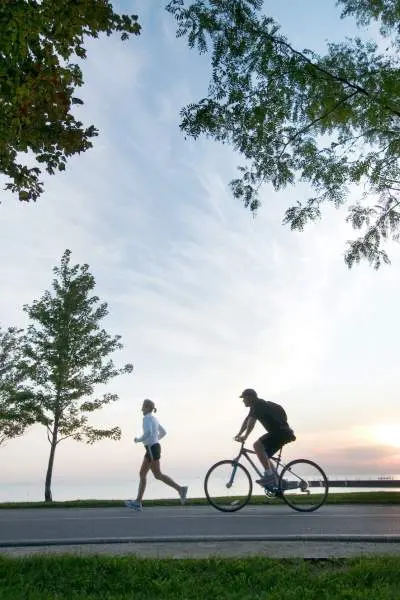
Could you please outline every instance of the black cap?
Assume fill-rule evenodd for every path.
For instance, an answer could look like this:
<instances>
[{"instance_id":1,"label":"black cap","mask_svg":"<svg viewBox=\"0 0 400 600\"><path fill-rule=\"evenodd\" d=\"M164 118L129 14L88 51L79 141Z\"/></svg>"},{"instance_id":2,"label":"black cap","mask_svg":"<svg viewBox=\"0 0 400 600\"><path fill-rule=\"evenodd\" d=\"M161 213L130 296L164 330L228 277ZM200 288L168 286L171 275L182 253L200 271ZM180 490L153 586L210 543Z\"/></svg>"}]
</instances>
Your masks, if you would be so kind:
<instances>
[{"instance_id":1,"label":"black cap","mask_svg":"<svg viewBox=\"0 0 400 600\"><path fill-rule=\"evenodd\" d=\"M250 388L246 389L245 389L240 396L240 398L251 397L257 398L257 394L255 390Z\"/></svg>"}]
</instances>

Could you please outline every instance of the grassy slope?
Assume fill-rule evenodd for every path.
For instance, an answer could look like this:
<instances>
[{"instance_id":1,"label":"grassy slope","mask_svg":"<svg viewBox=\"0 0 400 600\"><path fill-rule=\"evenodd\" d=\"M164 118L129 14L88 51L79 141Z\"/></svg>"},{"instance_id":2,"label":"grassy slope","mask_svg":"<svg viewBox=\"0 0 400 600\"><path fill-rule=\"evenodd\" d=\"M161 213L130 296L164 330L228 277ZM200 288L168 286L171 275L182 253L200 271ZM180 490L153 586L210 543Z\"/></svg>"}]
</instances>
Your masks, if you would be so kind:
<instances>
[{"instance_id":1,"label":"grassy slope","mask_svg":"<svg viewBox=\"0 0 400 600\"><path fill-rule=\"evenodd\" d=\"M360 492L329 494L328 499L328 504L400 504L400 492L388 491L388 492L379 491L375 492ZM47 508L51 507L55 508L62 507L114 507L123 506L123 500L104 500L89 499L85 500L74 500L48 503L42 502L16 502L0 503L0 509L15 508ZM172 499L146 500L145 503L148 506L178 506L180 501ZM199 505L208 505L206 498L199 498L197 499L189 499L187 504L190 506ZM266 500L265 496L253 496L251 504L264 504ZM281 504L281 501L276 501L275 504ZM275 503L268 501L272 504Z\"/></svg>"},{"instance_id":2,"label":"grassy slope","mask_svg":"<svg viewBox=\"0 0 400 600\"><path fill-rule=\"evenodd\" d=\"M310 600L398 600L400 596L400 557L368 558L314 562L299 560L277 560L267 558L182 560L166 559L158 560L129 557L73 557L69 556L47 557L35 557L21 558L0 558L0 600L52 600L68 598L68 600L155 600L159 599L222 600L296 600L301 597Z\"/></svg>"}]
</instances>

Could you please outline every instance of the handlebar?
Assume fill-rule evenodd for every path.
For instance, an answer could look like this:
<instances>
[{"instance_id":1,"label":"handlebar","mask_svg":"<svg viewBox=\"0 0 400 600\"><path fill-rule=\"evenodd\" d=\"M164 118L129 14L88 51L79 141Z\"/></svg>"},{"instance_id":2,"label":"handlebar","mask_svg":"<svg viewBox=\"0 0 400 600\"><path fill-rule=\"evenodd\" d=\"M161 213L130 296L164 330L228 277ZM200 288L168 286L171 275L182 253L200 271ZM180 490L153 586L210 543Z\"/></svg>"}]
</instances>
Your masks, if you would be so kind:
<instances>
[{"instance_id":1,"label":"handlebar","mask_svg":"<svg viewBox=\"0 0 400 600\"><path fill-rule=\"evenodd\" d=\"M241 444L240 454L244 449L247 453L256 454L256 452L255 451L248 448L245 448L245 441L240 441L236 439L236 435L233 439L235 441Z\"/></svg>"}]
</instances>

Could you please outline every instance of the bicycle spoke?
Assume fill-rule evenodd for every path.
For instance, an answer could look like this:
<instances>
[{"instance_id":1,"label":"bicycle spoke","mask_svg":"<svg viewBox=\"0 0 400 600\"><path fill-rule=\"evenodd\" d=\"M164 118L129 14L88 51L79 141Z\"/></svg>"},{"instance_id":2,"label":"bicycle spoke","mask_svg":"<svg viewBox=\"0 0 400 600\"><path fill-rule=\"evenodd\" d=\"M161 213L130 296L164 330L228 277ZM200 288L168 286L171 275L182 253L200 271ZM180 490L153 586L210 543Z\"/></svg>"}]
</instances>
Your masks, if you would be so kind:
<instances>
[{"instance_id":1,"label":"bicycle spoke","mask_svg":"<svg viewBox=\"0 0 400 600\"><path fill-rule=\"evenodd\" d=\"M233 512L238 510L247 504L251 498L252 488L252 483L251 478L247 470L239 463L229 460L218 462L210 468L205 478L204 487L206 496L211 505L217 509L224 512Z\"/></svg>"},{"instance_id":2,"label":"bicycle spoke","mask_svg":"<svg viewBox=\"0 0 400 600\"><path fill-rule=\"evenodd\" d=\"M315 510L324 504L327 498L329 487L328 481L326 476L322 469L314 462L304 459L298 459L287 464L282 471L280 478L280 492L283 499L290 507L301 512L310 512Z\"/></svg>"}]
</instances>

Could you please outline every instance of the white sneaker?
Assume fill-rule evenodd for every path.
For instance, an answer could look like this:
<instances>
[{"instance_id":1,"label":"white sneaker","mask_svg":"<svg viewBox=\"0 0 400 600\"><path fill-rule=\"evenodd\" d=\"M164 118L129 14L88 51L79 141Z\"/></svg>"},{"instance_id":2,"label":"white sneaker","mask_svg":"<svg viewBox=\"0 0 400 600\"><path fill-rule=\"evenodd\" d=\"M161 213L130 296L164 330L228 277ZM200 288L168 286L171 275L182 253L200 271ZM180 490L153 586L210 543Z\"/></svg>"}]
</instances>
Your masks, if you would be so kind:
<instances>
[{"instance_id":1,"label":"white sneaker","mask_svg":"<svg viewBox=\"0 0 400 600\"><path fill-rule=\"evenodd\" d=\"M130 508L136 511L141 511L142 509L142 504L139 502L131 500L126 500L124 503L126 507Z\"/></svg>"},{"instance_id":2,"label":"white sneaker","mask_svg":"<svg viewBox=\"0 0 400 600\"><path fill-rule=\"evenodd\" d=\"M183 505L186 503L187 499L188 486L182 486L179 493L180 497L181 504Z\"/></svg>"}]
</instances>

